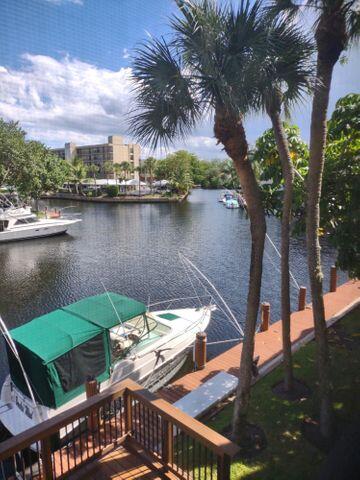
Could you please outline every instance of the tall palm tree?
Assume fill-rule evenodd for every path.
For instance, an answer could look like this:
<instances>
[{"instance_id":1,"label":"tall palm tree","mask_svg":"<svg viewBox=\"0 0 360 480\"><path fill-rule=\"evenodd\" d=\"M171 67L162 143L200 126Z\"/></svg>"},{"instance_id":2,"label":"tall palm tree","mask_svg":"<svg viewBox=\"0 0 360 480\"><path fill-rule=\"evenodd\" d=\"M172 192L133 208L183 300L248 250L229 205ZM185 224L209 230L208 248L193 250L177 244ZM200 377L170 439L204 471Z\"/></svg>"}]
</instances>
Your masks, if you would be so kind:
<instances>
[{"instance_id":1,"label":"tall palm tree","mask_svg":"<svg viewBox=\"0 0 360 480\"><path fill-rule=\"evenodd\" d=\"M146 160L145 158L144 165L145 167L147 172L149 173L150 181L150 186L151 194L153 191L153 185L154 173L156 166L157 161L156 158L150 156Z\"/></svg>"},{"instance_id":2,"label":"tall palm tree","mask_svg":"<svg viewBox=\"0 0 360 480\"><path fill-rule=\"evenodd\" d=\"M215 137L233 161L248 205L252 241L249 285L244 333L245 333L240 364L239 381L234 411L233 434L237 441L245 440L247 411L249 405L254 347L254 338L259 306L262 272L262 265L266 226L260 191L248 155L248 145L243 124L244 115L253 108L254 93L252 86L254 79L247 75L247 67L253 56L255 48L260 48L265 41L263 25L260 19L260 2L252 3L243 0L236 11L230 4L222 8L210 0L201 0L194 2L178 0L180 14L172 19L173 38L169 43L162 39L152 39L137 50L137 55L133 63L133 76L135 87L137 110L131 119L131 132L142 142L154 147L160 143L167 144L177 137L183 137L190 133L205 112L213 112Z\"/></svg>"},{"instance_id":3,"label":"tall palm tree","mask_svg":"<svg viewBox=\"0 0 360 480\"><path fill-rule=\"evenodd\" d=\"M106 176L107 180L107 184L109 184L109 176L114 173L114 163L111 161L106 161L104 164L104 172Z\"/></svg>"},{"instance_id":4,"label":"tall palm tree","mask_svg":"<svg viewBox=\"0 0 360 480\"><path fill-rule=\"evenodd\" d=\"M86 167L81 159L77 158L72 159L70 174L70 179L75 185L75 190L77 194L81 193L82 191L82 182L86 179L87 175L87 171Z\"/></svg>"},{"instance_id":5,"label":"tall palm tree","mask_svg":"<svg viewBox=\"0 0 360 480\"><path fill-rule=\"evenodd\" d=\"M99 174L100 169L98 165L94 164L90 164L87 166L87 170L89 174L93 176L95 187L97 184L97 180L96 182L97 176L98 172Z\"/></svg>"},{"instance_id":6,"label":"tall palm tree","mask_svg":"<svg viewBox=\"0 0 360 480\"><path fill-rule=\"evenodd\" d=\"M333 433L333 423L332 392L328 343L323 296L323 277L321 263L321 252L318 233L320 224L320 202L326 143L327 114L333 69L342 54L360 34L360 22L359 5L357 0L307 0L305 4L315 16L314 32L317 50L316 75L311 117L309 167L307 182L306 238L308 263L317 350L317 364L319 380L320 420L320 431L325 438L330 439ZM304 7L304 2L300 2L288 0L279 0L275 2L275 10L293 17L299 9Z\"/></svg>"},{"instance_id":7,"label":"tall palm tree","mask_svg":"<svg viewBox=\"0 0 360 480\"><path fill-rule=\"evenodd\" d=\"M293 377L290 323L291 308L290 293L289 249L290 243L290 227L293 196L294 167L290 154L289 145L281 116L284 110L287 115L291 106L298 101L310 90L313 72L312 63L313 46L309 39L302 34L299 28L285 20L275 21L269 18L266 48L258 52L258 56L254 61L254 67L258 72L259 101L262 108L270 117L279 154L284 182L284 189L281 226L281 302L282 336L284 363L284 390L289 393L294 387Z\"/></svg>"},{"instance_id":8,"label":"tall palm tree","mask_svg":"<svg viewBox=\"0 0 360 480\"><path fill-rule=\"evenodd\" d=\"M116 183L118 183L119 177L120 179L122 173L122 169L121 164L116 163L115 165L114 163L114 172L116 180Z\"/></svg>"},{"instance_id":9,"label":"tall palm tree","mask_svg":"<svg viewBox=\"0 0 360 480\"><path fill-rule=\"evenodd\" d=\"M125 161L121 163L120 166L124 174L125 188L125 194L127 190L126 182L128 178L128 176L130 169L130 163L126 161Z\"/></svg>"}]
</instances>

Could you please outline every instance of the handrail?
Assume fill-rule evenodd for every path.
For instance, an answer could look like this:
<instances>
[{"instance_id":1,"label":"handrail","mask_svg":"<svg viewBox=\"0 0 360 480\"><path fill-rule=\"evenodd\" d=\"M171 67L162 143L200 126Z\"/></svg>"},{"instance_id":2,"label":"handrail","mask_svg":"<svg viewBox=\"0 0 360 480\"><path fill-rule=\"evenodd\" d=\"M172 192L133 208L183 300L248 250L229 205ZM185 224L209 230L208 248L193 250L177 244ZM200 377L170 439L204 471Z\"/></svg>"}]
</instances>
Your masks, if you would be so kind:
<instances>
[{"instance_id":1,"label":"handrail","mask_svg":"<svg viewBox=\"0 0 360 480\"><path fill-rule=\"evenodd\" d=\"M126 389L128 380L125 380L119 384L115 384L102 392L67 410L23 432L0 443L0 461L1 461L21 450L28 447L36 442L44 439L56 433L62 428L72 422L77 420L82 417L87 415L98 409L105 403L115 400L124 394Z\"/></svg>"},{"instance_id":2,"label":"handrail","mask_svg":"<svg viewBox=\"0 0 360 480\"><path fill-rule=\"evenodd\" d=\"M205 444L217 454L220 455L226 454L232 457L238 453L239 447L235 444L223 436L187 414L168 402L147 390L135 382L128 380L127 389L131 395L147 405L150 409L154 410L166 420L178 426L187 433Z\"/></svg>"},{"instance_id":3,"label":"handrail","mask_svg":"<svg viewBox=\"0 0 360 480\"><path fill-rule=\"evenodd\" d=\"M39 453L43 463L42 469L45 473L45 478L54 479L62 477L62 465L60 477L56 474L55 459L51 450L51 438L72 423L81 421L87 417L86 423L99 418L99 410L107 408L111 403L120 400L120 422L124 422L120 428L121 435L111 435L111 424L108 423L110 440L106 440L106 430L97 422L99 444L93 448L93 454L97 453L101 454L101 437L109 447L124 441L130 446L136 444L139 421L147 422L148 438L144 445L150 454L157 454L161 451L161 461L165 468L173 468L173 458L172 454L175 443L174 438L180 432L202 445L216 456L218 463L218 472L228 472L225 476L221 474L217 479L229 479L230 460L239 450L238 446L218 433L147 390L132 380L127 379L104 390L81 403L25 431L18 435L0 443L0 462L4 461L35 444L42 446ZM152 437L155 433L151 426L151 421L161 418L162 430L161 436ZM82 457L78 465L72 466L68 463L67 474L82 464ZM142 405L142 414L137 413L134 409L137 403ZM157 445L159 441L165 441L159 452ZM85 460L92 458L88 453ZM81 449L81 435L78 443ZM166 439L161 440L163 433ZM73 452L76 456L76 446ZM62 455L60 450L56 455Z\"/></svg>"}]
</instances>

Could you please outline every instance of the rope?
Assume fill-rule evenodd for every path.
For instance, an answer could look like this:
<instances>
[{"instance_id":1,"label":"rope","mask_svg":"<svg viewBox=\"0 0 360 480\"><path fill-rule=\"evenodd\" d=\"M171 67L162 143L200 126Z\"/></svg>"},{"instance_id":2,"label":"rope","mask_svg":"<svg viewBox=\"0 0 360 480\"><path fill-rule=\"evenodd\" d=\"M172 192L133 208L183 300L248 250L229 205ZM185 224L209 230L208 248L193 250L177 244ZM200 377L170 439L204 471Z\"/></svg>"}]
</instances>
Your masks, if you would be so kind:
<instances>
[{"instance_id":1,"label":"rope","mask_svg":"<svg viewBox=\"0 0 360 480\"><path fill-rule=\"evenodd\" d=\"M189 265L195 269L199 274L210 286L214 291L223 304L228 313L237 326L236 328L243 337L244 333L241 326L240 325L232 312L229 307L216 288L204 274L188 259L182 254L179 253ZM227 316L229 319L228 315Z\"/></svg>"},{"instance_id":2,"label":"rope","mask_svg":"<svg viewBox=\"0 0 360 480\"><path fill-rule=\"evenodd\" d=\"M222 344L232 342L238 342L242 340L242 338L236 338L234 339L224 340L212 342L207 342L206 344L207 346L212 345Z\"/></svg>"},{"instance_id":3,"label":"rope","mask_svg":"<svg viewBox=\"0 0 360 480\"><path fill-rule=\"evenodd\" d=\"M266 236L270 243L272 245L281 260L281 255L279 251L275 245L272 241L269 235L266 232ZM291 278L293 281L296 287L300 290L300 287L298 283L289 268L289 273Z\"/></svg>"}]
</instances>

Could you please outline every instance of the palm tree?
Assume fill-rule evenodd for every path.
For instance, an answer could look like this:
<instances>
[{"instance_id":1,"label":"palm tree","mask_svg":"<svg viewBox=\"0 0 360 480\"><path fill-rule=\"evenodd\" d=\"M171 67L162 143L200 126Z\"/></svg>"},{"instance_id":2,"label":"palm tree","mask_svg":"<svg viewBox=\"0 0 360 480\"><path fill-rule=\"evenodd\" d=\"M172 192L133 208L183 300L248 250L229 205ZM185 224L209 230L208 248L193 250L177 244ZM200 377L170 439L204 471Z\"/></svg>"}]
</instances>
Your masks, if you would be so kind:
<instances>
[{"instance_id":1,"label":"palm tree","mask_svg":"<svg viewBox=\"0 0 360 480\"><path fill-rule=\"evenodd\" d=\"M157 161L156 158L150 156L144 161L144 165L146 169L146 170L149 174L150 178L150 188L152 194L153 192L153 183L154 173L156 166Z\"/></svg>"},{"instance_id":2,"label":"palm tree","mask_svg":"<svg viewBox=\"0 0 360 480\"><path fill-rule=\"evenodd\" d=\"M117 184L119 179L121 176L123 170L122 169L121 164L116 164L118 163L114 164L114 172L116 180L116 184Z\"/></svg>"},{"instance_id":3,"label":"palm tree","mask_svg":"<svg viewBox=\"0 0 360 480\"><path fill-rule=\"evenodd\" d=\"M125 161L121 163L120 166L124 174L124 178L125 182L126 182L128 178L128 174L130 169L130 163L126 161ZM127 188L126 183L125 185L125 192L126 194Z\"/></svg>"},{"instance_id":4,"label":"palm tree","mask_svg":"<svg viewBox=\"0 0 360 480\"><path fill-rule=\"evenodd\" d=\"M100 170L99 166L95 164L89 164L87 168L88 173L93 176L95 186L97 185L96 180L97 177L96 177Z\"/></svg>"},{"instance_id":5,"label":"palm tree","mask_svg":"<svg viewBox=\"0 0 360 480\"><path fill-rule=\"evenodd\" d=\"M78 195L82 190L82 182L86 179L87 175L87 170L82 160L78 158L74 158L72 161L70 173L70 179L75 185L75 190ZM79 187L80 185L80 189L79 191Z\"/></svg>"},{"instance_id":6,"label":"palm tree","mask_svg":"<svg viewBox=\"0 0 360 480\"><path fill-rule=\"evenodd\" d=\"M312 43L302 34L300 30L286 20L274 21L269 19L267 48L257 52L258 56L254 62L254 67L258 72L259 100L262 108L270 116L281 164L284 183L284 189L281 226L281 302L282 336L284 363L284 382L283 387L286 393L294 388L291 346L290 319L291 312L290 289L289 253L290 237L290 226L293 196L294 167L290 154L288 142L281 116L282 112L288 113L291 106L300 99L311 88L312 66L311 58L313 51Z\"/></svg>"},{"instance_id":7,"label":"palm tree","mask_svg":"<svg viewBox=\"0 0 360 480\"><path fill-rule=\"evenodd\" d=\"M317 50L316 75L312 108L310 131L310 143L309 168L306 185L307 189L306 234L308 263L317 350L317 364L319 380L320 418L320 432L326 439L330 439L333 434L332 388L331 383L330 363L323 297L323 277L321 263L321 253L318 233L320 224L320 201L325 154L327 121L326 120L333 69L342 54L360 34L360 17L357 0L307 0L306 5L315 17L314 32ZM275 2L275 9L292 17L304 3L287 0L280 0Z\"/></svg>"},{"instance_id":8,"label":"palm tree","mask_svg":"<svg viewBox=\"0 0 360 480\"><path fill-rule=\"evenodd\" d=\"M152 39L138 49L133 65L133 76L135 87L137 109L131 119L131 132L142 142L154 147L161 143L168 144L178 137L183 137L190 133L204 113L210 110L214 113L214 134L234 163L248 206L252 242L249 285L244 333L245 333L240 364L239 381L234 411L233 434L237 441L246 441L247 412L249 404L254 346L254 338L259 306L262 271L262 265L266 226L260 191L248 155L248 145L243 124L244 115L254 107L254 93L252 86L254 79L247 75L247 67L253 56L255 48L260 48L265 41L263 24L259 17L261 3L255 2L251 7L249 2L241 1L236 12L231 5L220 7L210 0L202 0L195 3L177 0L181 15L172 19L173 41Z\"/></svg>"},{"instance_id":9,"label":"palm tree","mask_svg":"<svg viewBox=\"0 0 360 480\"><path fill-rule=\"evenodd\" d=\"M104 164L104 172L106 176L107 180L107 184L109 184L109 175L110 175L114 173L114 165L112 161L106 161Z\"/></svg>"}]
</instances>

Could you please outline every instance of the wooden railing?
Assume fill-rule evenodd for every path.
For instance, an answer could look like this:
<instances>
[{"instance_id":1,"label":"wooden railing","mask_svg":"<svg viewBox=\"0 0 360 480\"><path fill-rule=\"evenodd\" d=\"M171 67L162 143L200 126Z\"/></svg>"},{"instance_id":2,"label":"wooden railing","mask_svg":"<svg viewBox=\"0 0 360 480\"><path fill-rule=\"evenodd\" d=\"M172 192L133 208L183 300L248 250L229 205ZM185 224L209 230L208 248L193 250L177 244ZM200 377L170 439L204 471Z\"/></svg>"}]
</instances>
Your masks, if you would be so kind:
<instances>
[{"instance_id":1,"label":"wooden railing","mask_svg":"<svg viewBox=\"0 0 360 480\"><path fill-rule=\"evenodd\" d=\"M55 480L71 477L80 467L115 448L121 444L133 453L143 457L144 462L151 463L164 475L172 474L181 479L230 480L230 459L239 450L234 444L222 436L132 381L126 380L102 392L80 404L0 444L0 478L7 480L18 478L40 480Z\"/></svg>"}]
</instances>

